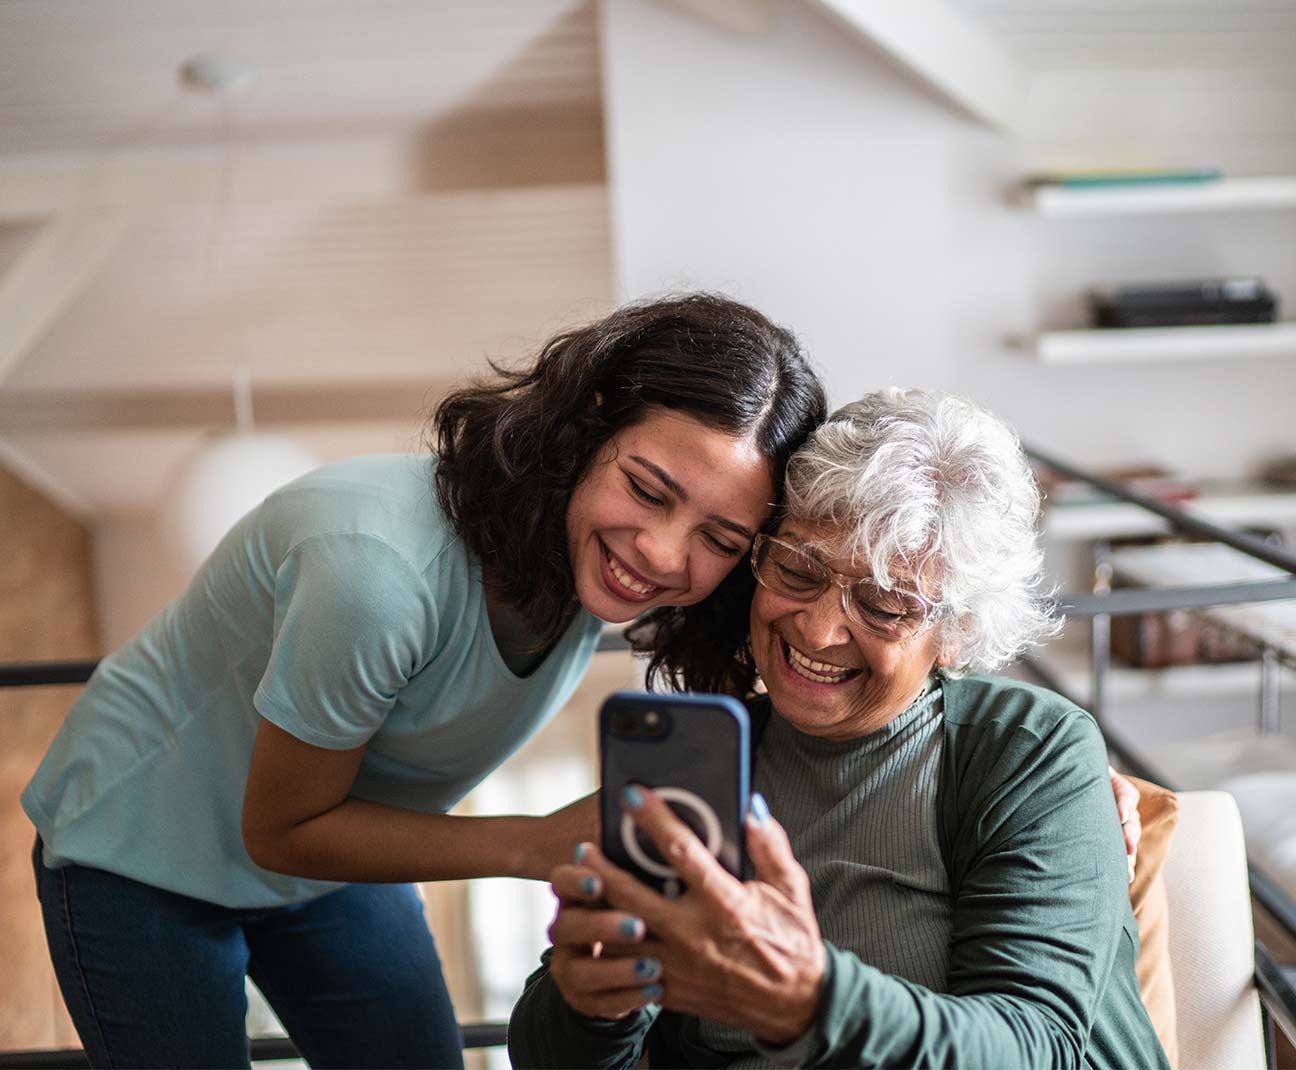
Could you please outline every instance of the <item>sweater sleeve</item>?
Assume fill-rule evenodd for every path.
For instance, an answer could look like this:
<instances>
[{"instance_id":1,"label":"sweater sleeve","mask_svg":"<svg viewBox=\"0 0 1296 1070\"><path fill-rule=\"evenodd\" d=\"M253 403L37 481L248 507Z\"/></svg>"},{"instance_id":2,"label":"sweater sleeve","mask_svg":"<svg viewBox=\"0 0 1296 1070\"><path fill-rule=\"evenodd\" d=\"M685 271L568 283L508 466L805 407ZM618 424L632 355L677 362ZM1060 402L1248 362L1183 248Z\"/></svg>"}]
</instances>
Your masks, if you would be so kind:
<instances>
[{"instance_id":1,"label":"sweater sleeve","mask_svg":"<svg viewBox=\"0 0 1296 1070\"><path fill-rule=\"evenodd\" d=\"M964 776L957 803L962 814L951 873L951 889L955 897L947 993L938 993L876 970L851 953L830 947L819 1023L820 1041L815 1066L1077 1067L1083 1064L1090 1032L1121 941L1131 941L1124 852L1107 775L1105 749L1095 723L1075 709L1042 736L1021 727L981 744L994 749L974 758L979 776Z\"/></svg>"},{"instance_id":2,"label":"sweater sleeve","mask_svg":"<svg viewBox=\"0 0 1296 1070\"><path fill-rule=\"evenodd\" d=\"M519 1068L634 1068L642 1055L646 1036L661 1009L654 1005L620 1019L612 1020L587 1017L572 1009L560 993L549 972L550 948L543 953L541 966L525 981L523 993L512 1011L508 1028L508 1052L512 1066Z\"/></svg>"}]
</instances>

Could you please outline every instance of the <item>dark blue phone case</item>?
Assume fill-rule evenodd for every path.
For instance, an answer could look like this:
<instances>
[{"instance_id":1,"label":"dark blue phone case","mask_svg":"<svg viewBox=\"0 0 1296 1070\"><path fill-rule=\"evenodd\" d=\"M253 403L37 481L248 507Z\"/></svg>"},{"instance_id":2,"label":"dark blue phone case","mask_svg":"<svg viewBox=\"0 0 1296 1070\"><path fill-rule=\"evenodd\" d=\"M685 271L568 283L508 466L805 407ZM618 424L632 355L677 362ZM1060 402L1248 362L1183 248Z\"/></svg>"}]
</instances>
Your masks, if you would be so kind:
<instances>
[{"instance_id":1,"label":"dark blue phone case","mask_svg":"<svg viewBox=\"0 0 1296 1070\"><path fill-rule=\"evenodd\" d=\"M664 694L623 691L610 695L600 710L599 725L602 843L603 854L657 890L672 893L680 889L674 873L643 835L635 837L621 802L622 790L629 784L646 785L665 797L672 809L707 843L726 870L741 880L746 872L744 820L749 798L749 715L741 703L728 696L692 693ZM616 728L630 716L639 721L654 714L666 728L659 738L638 738Z\"/></svg>"}]
</instances>

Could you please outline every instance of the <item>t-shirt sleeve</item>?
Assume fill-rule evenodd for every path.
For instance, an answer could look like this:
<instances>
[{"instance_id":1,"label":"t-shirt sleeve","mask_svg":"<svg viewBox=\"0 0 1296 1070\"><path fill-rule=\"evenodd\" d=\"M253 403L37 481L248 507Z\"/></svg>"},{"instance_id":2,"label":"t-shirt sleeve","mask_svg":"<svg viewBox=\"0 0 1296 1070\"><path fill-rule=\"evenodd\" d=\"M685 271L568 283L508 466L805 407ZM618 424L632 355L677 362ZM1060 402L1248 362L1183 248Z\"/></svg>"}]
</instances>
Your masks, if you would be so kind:
<instances>
[{"instance_id":1,"label":"t-shirt sleeve","mask_svg":"<svg viewBox=\"0 0 1296 1070\"><path fill-rule=\"evenodd\" d=\"M381 726L402 687L424 665L435 642L437 628L436 607L424 576L392 546L374 535L339 533L312 536L292 548L275 575L274 636L269 661L253 699L258 714L306 743L329 749L348 749L363 745Z\"/></svg>"}]
</instances>

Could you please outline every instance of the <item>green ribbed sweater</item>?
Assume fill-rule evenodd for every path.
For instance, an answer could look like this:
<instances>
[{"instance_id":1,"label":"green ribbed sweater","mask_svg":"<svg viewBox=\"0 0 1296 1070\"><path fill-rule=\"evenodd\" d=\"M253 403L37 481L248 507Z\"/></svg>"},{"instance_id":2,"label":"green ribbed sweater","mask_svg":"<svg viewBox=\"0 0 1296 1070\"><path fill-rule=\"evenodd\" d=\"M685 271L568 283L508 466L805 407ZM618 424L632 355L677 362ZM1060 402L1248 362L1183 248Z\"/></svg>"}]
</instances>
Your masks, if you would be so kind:
<instances>
[{"instance_id":1,"label":"green ribbed sweater","mask_svg":"<svg viewBox=\"0 0 1296 1070\"><path fill-rule=\"evenodd\" d=\"M1134 969L1138 935L1129 907L1125 862L1100 733L1089 715L1049 692L1000 678L972 677L942 682L935 832L952 902L945 992L880 968L830 941L821 1004L813 1033L797 1046L801 1066L1031 1068L1035 1067L1158 1068L1167 1065L1140 999ZM633 1067L646 1047L652 1067L727 1066L737 1053L709 1047L702 1038L714 1027L652 1007L615 1022L586 1018L566 1006L543 965L528 981L510 1024L509 1048L515 1067ZM759 732L768 718L768 705L752 704L753 721ZM755 1060L780 1065L777 1055L756 1053ZM765 743L757 747L758 776Z\"/></svg>"}]
</instances>

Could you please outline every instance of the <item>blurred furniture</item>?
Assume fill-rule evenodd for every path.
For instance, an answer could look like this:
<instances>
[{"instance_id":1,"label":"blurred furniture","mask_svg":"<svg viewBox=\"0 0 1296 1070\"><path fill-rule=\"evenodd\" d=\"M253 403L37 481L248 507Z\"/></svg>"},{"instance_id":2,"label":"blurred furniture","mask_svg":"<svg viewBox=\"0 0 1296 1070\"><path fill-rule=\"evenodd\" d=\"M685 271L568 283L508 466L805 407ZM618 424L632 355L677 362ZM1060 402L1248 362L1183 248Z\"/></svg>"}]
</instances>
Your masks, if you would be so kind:
<instances>
[{"instance_id":1,"label":"blurred furniture","mask_svg":"<svg viewBox=\"0 0 1296 1070\"><path fill-rule=\"evenodd\" d=\"M1259 995L1254 981L1254 940L1243 829L1236 804L1227 793L1215 791L1181 793L1178 824L1164 870L1169 909L1169 949L1175 988L1180 1055L1179 1070L1262 1070L1266 1064Z\"/></svg>"},{"instance_id":2,"label":"blurred furniture","mask_svg":"<svg viewBox=\"0 0 1296 1070\"><path fill-rule=\"evenodd\" d=\"M1232 547L1215 543L1171 543L1111 550L1106 559L1116 575L1144 587L1178 587L1215 584L1226 585L1288 578L1288 572L1256 559ZM1245 640L1259 652L1261 662L1258 730L1262 735L1278 731L1280 714L1278 686L1280 664L1296 665L1296 601L1279 601L1262 603L1219 605L1196 610L1202 618Z\"/></svg>"}]
</instances>

